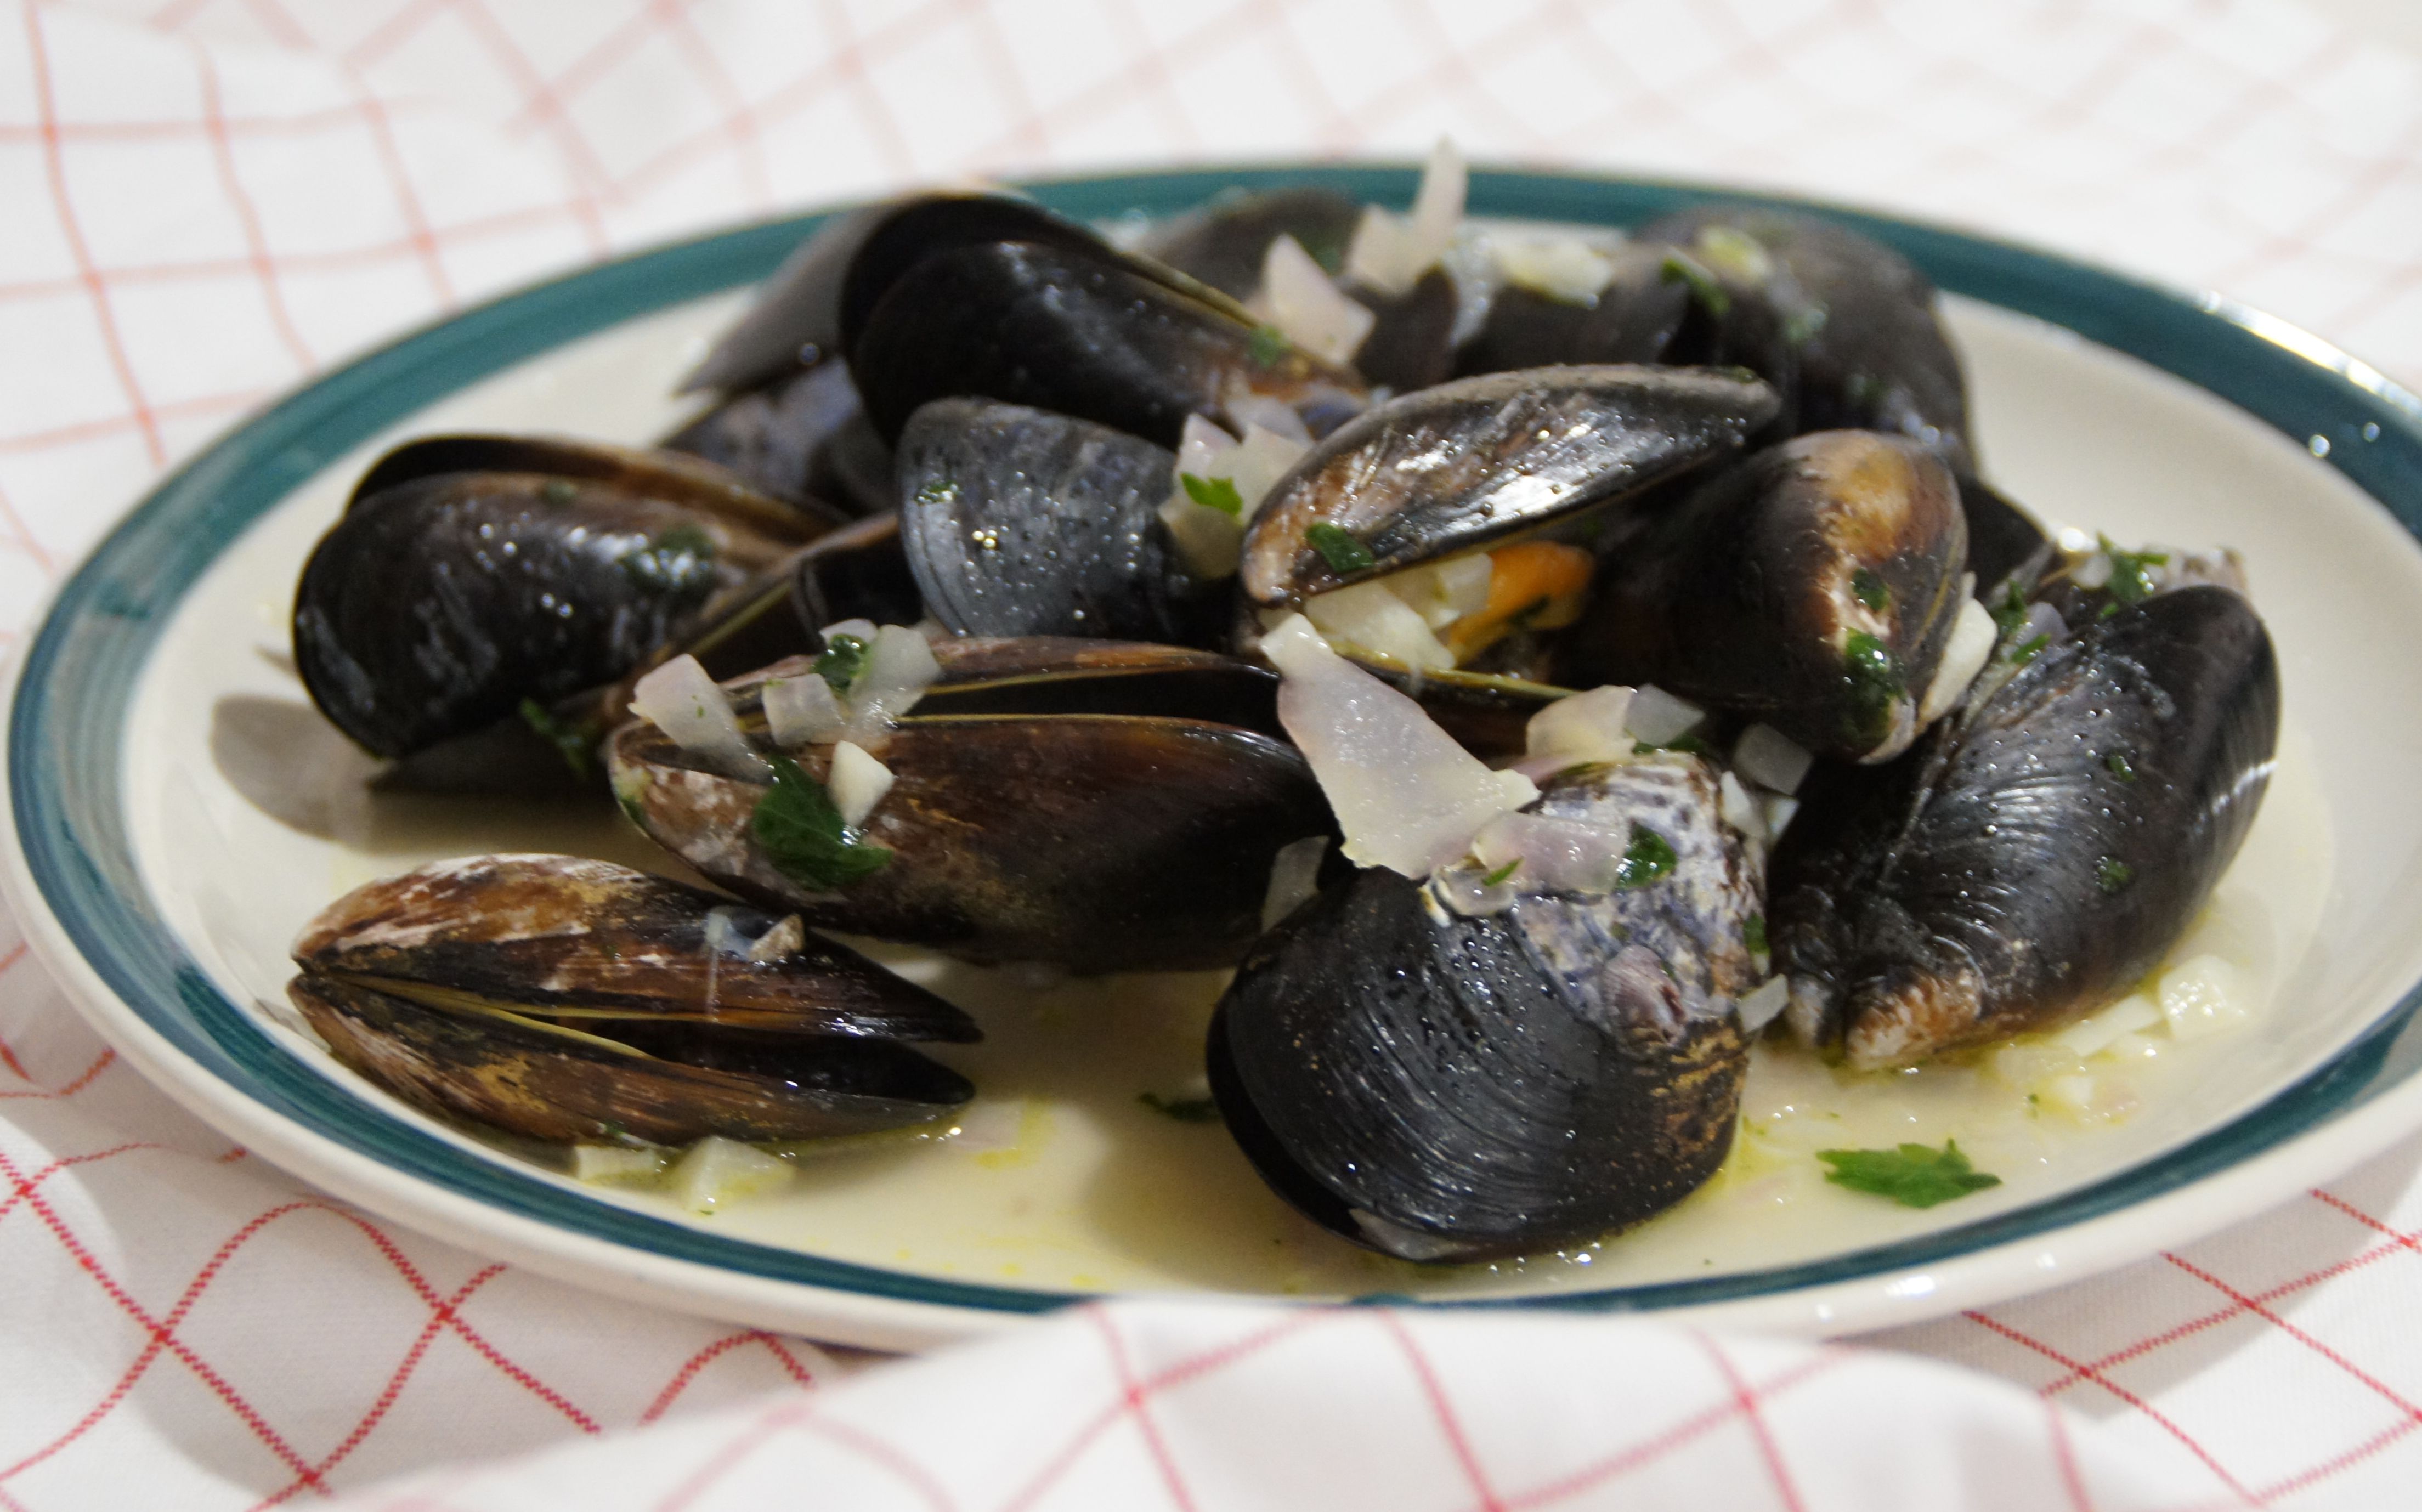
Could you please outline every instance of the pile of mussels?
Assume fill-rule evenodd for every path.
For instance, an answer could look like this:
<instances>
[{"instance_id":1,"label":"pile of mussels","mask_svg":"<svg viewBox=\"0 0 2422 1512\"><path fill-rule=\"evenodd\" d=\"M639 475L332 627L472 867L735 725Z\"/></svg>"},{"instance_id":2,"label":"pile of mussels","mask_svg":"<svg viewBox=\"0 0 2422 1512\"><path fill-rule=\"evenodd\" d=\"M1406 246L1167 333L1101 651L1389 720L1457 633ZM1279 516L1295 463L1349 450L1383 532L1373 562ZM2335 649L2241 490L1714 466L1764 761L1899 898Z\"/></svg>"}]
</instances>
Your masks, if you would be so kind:
<instances>
[{"instance_id":1,"label":"pile of mussels","mask_svg":"<svg viewBox=\"0 0 2422 1512\"><path fill-rule=\"evenodd\" d=\"M1235 967L1205 1055L1225 1126L1277 1192L1345 1238L1414 1260L1463 1260L1581 1242L1671 1205L1714 1173L1732 1141L1750 1038L1771 1029L1858 1067L1895 1066L2083 1015L2128 989L2180 934L2240 844L2268 779L2279 701L2274 655L2233 555L2064 548L1978 477L1959 370L1925 277L1894 252L1822 218L1719 203L1602 239L1477 242L1438 170L1409 219L1313 188L1229 197L1126 247L1010 196L928 195L854 213L804 244L689 381L717 402L657 450L485 434L413 441L375 464L303 572L292 624L297 663L317 704L401 787L613 795L633 823L727 894L569 857L488 857L432 865L340 899L299 939L292 1000L342 1062L420 1105L544 1140L797 1140L936 1118L973 1089L910 1044L979 1037L966 1015L810 928L1090 973Z\"/></svg>"}]
</instances>

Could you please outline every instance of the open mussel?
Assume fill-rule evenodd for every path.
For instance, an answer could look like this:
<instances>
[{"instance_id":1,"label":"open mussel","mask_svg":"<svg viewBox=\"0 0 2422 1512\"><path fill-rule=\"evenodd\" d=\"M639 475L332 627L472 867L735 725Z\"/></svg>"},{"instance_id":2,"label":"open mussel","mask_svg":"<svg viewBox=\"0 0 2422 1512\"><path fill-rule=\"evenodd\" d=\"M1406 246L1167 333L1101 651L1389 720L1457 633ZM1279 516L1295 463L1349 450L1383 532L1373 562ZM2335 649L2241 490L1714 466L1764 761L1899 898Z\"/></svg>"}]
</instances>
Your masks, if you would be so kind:
<instances>
[{"instance_id":1,"label":"open mussel","mask_svg":"<svg viewBox=\"0 0 2422 1512\"><path fill-rule=\"evenodd\" d=\"M1272 673L1238 661L1172 647L1062 639L991 641L963 638L933 646L943 678L912 711L865 746L889 772L889 788L856 830L802 839L792 822L813 825L847 741L775 747L764 707L768 683L814 675L803 659L732 685L732 701L754 764L735 768L685 748L645 720L625 724L607 746L612 782L627 812L649 834L722 887L819 925L923 945L976 961L1046 961L1081 971L1201 969L1232 964L1256 932L1274 857L1285 844L1330 830L1328 810L1301 757L1280 738L1227 720L1268 717ZM820 860L846 843L845 864Z\"/></svg>"},{"instance_id":2,"label":"open mussel","mask_svg":"<svg viewBox=\"0 0 2422 1512\"><path fill-rule=\"evenodd\" d=\"M1591 609L1565 644L1561 680L1574 686L1650 683L1696 702L1767 724L1811 750L1854 760L1881 761L1905 749L1922 726L1921 709L1966 604L1967 527L1952 472L1934 453L1900 438L1860 431L1807 434L1744 459L1609 551Z\"/></svg>"},{"instance_id":3,"label":"open mussel","mask_svg":"<svg viewBox=\"0 0 2422 1512\"><path fill-rule=\"evenodd\" d=\"M2089 618L2073 634L2015 615L2000 654L1960 711L1886 767L1819 769L1775 855L1769 930L1777 969L1791 979L1790 1024L1801 1039L1863 1066L1883 1066L2054 1023L2096 1007L2143 976L2179 936L2238 849L2268 782L2280 712L2277 661L2261 622L2242 594L2201 584L2156 594Z\"/></svg>"},{"instance_id":4,"label":"open mussel","mask_svg":"<svg viewBox=\"0 0 2422 1512\"><path fill-rule=\"evenodd\" d=\"M720 469L687 458L590 443L505 436L445 436L408 444L386 455L366 474L341 519L313 549L297 590L292 626L296 668L315 702L342 732L375 755L402 757L611 681L748 591L758 575L836 521L761 496Z\"/></svg>"},{"instance_id":5,"label":"open mussel","mask_svg":"<svg viewBox=\"0 0 2422 1512\"><path fill-rule=\"evenodd\" d=\"M439 863L354 890L314 920L296 942L290 999L340 1062L417 1106L546 1141L637 1140L673 1145L710 1136L759 1141L811 1138L929 1121L972 1095L965 1079L906 1047L906 1041L974 1041L977 1027L951 1004L783 919L610 863L557 856L501 856Z\"/></svg>"},{"instance_id":6,"label":"open mussel","mask_svg":"<svg viewBox=\"0 0 2422 1512\"><path fill-rule=\"evenodd\" d=\"M1730 1147L1748 1053L1736 1005L1760 976L1744 934L1759 906L1761 857L1720 818L1719 774L1698 756L1665 753L1625 764L1581 767L1551 782L1533 811L1540 821L1629 832L1621 865L1592 891L1524 890L1502 910L1467 917L1448 902L1444 878L1420 883L1384 869L1364 870L1305 904L1254 946L1219 1008L1207 1051L1213 1092L1238 1143L1275 1190L1316 1222L1355 1242L1414 1261L1467 1261L1586 1241L1671 1206L1713 1173Z\"/></svg>"}]
</instances>

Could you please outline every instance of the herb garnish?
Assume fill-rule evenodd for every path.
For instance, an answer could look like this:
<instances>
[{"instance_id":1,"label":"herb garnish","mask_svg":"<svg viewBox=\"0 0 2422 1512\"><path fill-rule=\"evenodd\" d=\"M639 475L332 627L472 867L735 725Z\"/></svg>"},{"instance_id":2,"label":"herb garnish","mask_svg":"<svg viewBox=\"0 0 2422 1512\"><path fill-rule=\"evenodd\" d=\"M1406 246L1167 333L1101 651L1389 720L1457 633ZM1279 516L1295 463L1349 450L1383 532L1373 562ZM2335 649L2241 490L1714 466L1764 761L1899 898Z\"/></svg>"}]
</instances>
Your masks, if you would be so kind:
<instances>
[{"instance_id":1,"label":"herb garnish","mask_svg":"<svg viewBox=\"0 0 2422 1512\"><path fill-rule=\"evenodd\" d=\"M915 496L919 503L930 506L943 506L952 502L958 496L959 489L954 480L946 476L929 480L920 487Z\"/></svg>"},{"instance_id":2,"label":"herb garnish","mask_svg":"<svg viewBox=\"0 0 2422 1512\"><path fill-rule=\"evenodd\" d=\"M1211 1097L1164 1097L1156 1093L1148 1091L1139 1095L1138 1102L1180 1123L1203 1124L1219 1122L1221 1116L1216 1103Z\"/></svg>"},{"instance_id":3,"label":"herb garnish","mask_svg":"<svg viewBox=\"0 0 2422 1512\"><path fill-rule=\"evenodd\" d=\"M713 585L716 546L712 537L697 524L683 522L668 528L645 544L624 553L618 559L619 565L639 587L677 597L702 596Z\"/></svg>"},{"instance_id":4,"label":"herb garnish","mask_svg":"<svg viewBox=\"0 0 2422 1512\"><path fill-rule=\"evenodd\" d=\"M1376 565L1376 559L1368 546L1336 525L1326 522L1317 522L1306 528L1304 537L1307 543L1319 553L1332 572L1341 575L1369 570Z\"/></svg>"},{"instance_id":5,"label":"herb garnish","mask_svg":"<svg viewBox=\"0 0 2422 1512\"><path fill-rule=\"evenodd\" d=\"M1769 953L1769 948L1766 921L1762 913L1754 913L1745 921L1742 932L1743 941L1747 949L1754 954L1765 954Z\"/></svg>"},{"instance_id":6,"label":"herb garnish","mask_svg":"<svg viewBox=\"0 0 2422 1512\"><path fill-rule=\"evenodd\" d=\"M1506 881L1521 865L1521 858L1518 857L1485 874L1481 881L1484 887L1495 887Z\"/></svg>"},{"instance_id":7,"label":"herb garnish","mask_svg":"<svg viewBox=\"0 0 2422 1512\"><path fill-rule=\"evenodd\" d=\"M525 697L519 703L519 715L534 732L552 745L560 753L575 778L586 779L590 769L593 736L581 727L558 718L551 711L532 698Z\"/></svg>"},{"instance_id":8,"label":"herb garnish","mask_svg":"<svg viewBox=\"0 0 2422 1512\"><path fill-rule=\"evenodd\" d=\"M1195 504L1215 510L1233 518L1241 518L1243 502L1239 492L1232 480L1224 477L1204 478L1189 473L1180 473L1179 479L1185 493Z\"/></svg>"},{"instance_id":9,"label":"herb garnish","mask_svg":"<svg viewBox=\"0 0 2422 1512\"><path fill-rule=\"evenodd\" d=\"M2011 648L2007 654L2007 659L2017 666L2024 666L2051 644L2049 632L2039 634L2018 645Z\"/></svg>"},{"instance_id":10,"label":"herb garnish","mask_svg":"<svg viewBox=\"0 0 2422 1512\"><path fill-rule=\"evenodd\" d=\"M840 813L824 786L811 779L788 755L772 755L773 783L752 813L752 835L777 869L802 885L826 891L858 881L888 865L893 855L889 848L849 840Z\"/></svg>"},{"instance_id":11,"label":"herb garnish","mask_svg":"<svg viewBox=\"0 0 2422 1512\"><path fill-rule=\"evenodd\" d=\"M1852 631L1846 637L1844 650L1844 674L1849 685L1850 732L1858 740L1879 742L1893 729L1893 705L1906 694L1906 682L1897 659L1881 638L1863 631Z\"/></svg>"},{"instance_id":12,"label":"herb garnish","mask_svg":"<svg viewBox=\"0 0 2422 1512\"><path fill-rule=\"evenodd\" d=\"M2103 757L2103 764L2121 782L2133 782L2137 778L2137 773L2125 751L2114 749Z\"/></svg>"},{"instance_id":13,"label":"herb garnish","mask_svg":"<svg viewBox=\"0 0 2422 1512\"><path fill-rule=\"evenodd\" d=\"M1687 285L1692 297L1713 317L1721 319L1729 311L1730 296L1713 274L1695 260L1679 251L1670 250L1664 256L1660 269L1660 281L1668 283L1679 282Z\"/></svg>"},{"instance_id":14,"label":"herb garnish","mask_svg":"<svg viewBox=\"0 0 2422 1512\"><path fill-rule=\"evenodd\" d=\"M1628 845L1615 871L1614 888L1624 890L1644 886L1672 874L1678 860L1672 846L1660 834L1633 822Z\"/></svg>"},{"instance_id":15,"label":"herb garnish","mask_svg":"<svg viewBox=\"0 0 2422 1512\"><path fill-rule=\"evenodd\" d=\"M1254 366L1261 368L1272 368L1284 358L1291 349L1289 340L1276 325L1265 324L1255 327L1248 340L1248 356Z\"/></svg>"},{"instance_id":16,"label":"herb garnish","mask_svg":"<svg viewBox=\"0 0 2422 1512\"><path fill-rule=\"evenodd\" d=\"M1851 590L1858 602L1871 610L1881 611L1890 601L1889 588L1878 574L1868 568L1861 567L1853 571L1851 577Z\"/></svg>"},{"instance_id":17,"label":"herb garnish","mask_svg":"<svg viewBox=\"0 0 2422 1512\"><path fill-rule=\"evenodd\" d=\"M830 637L826 651L819 655L813 669L824 678L835 694L845 694L863 670L871 651L870 643L863 638L847 633Z\"/></svg>"},{"instance_id":18,"label":"herb garnish","mask_svg":"<svg viewBox=\"0 0 2422 1512\"><path fill-rule=\"evenodd\" d=\"M2098 885L2105 894L2115 894L2126 888L2133 879L2133 868L2115 857L2104 856L2098 858L2096 865L2096 877Z\"/></svg>"},{"instance_id":19,"label":"herb garnish","mask_svg":"<svg viewBox=\"0 0 2422 1512\"><path fill-rule=\"evenodd\" d=\"M2166 565L2170 559L2167 554L2156 552L2131 553L2121 551L2104 536L2098 539L2101 550L2111 562L2112 572L2108 586L2111 595L2121 604L2136 604L2154 594L2158 586L2151 569ZM2115 611L2106 609L2104 617Z\"/></svg>"},{"instance_id":20,"label":"herb garnish","mask_svg":"<svg viewBox=\"0 0 2422 1512\"><path fill-rule=\"evenodd\" d=\"M1830 1183L1887 1197L1906 1206L1925 1208L2001 1184L1999 1176L1974 1171L1968 1158L1957 1148L1956 1141L1948 1140L1941 1151L1921 1143L1904 1142L1895 1150L1825 1150L1816 1152L1817 1158L1833 1168L1825 1174Z\"/></svg>"},{"instance_id":21,"label":"herb garnish","mask_svg":"<svg viewBox=\"0 0 2422 1512\"><path fill-rule=\"evenodd\" d=\"M2002 603L1989 611L2002 638L2008 638L2027 621L2029 606L2015 580L2005 585Z\"/></svg>"}]
</instances>

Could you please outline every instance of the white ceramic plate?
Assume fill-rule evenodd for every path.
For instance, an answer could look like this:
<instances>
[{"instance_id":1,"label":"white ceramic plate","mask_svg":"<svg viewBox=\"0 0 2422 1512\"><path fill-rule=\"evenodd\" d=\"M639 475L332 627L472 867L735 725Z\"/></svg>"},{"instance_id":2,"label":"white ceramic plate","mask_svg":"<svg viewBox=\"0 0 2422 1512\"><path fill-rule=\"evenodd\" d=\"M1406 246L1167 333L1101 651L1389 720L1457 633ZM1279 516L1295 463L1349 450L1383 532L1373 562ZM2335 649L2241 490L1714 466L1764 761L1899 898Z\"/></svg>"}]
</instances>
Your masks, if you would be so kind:
<instances>
[{"instance_id":1,"label":"white ceramic plate","mask_svg":"<svg viewBox=\"0 0 2422 1512\"><path fill-rule=\"evenodd\" d=\"M362 359L244 424L158 490L71 576L25 654L10 704L8 892L47 963L111 1041L172 1095L260 1154L373 1210L470 1247L622 1295L856 1343L915 1347L1106 1291L1185 1289L1595 1308L1687 1308L1747 1325L1830 1332L1897 1323L2092 1272L2245 1216L2342 1169L2422 1122L2422 1046L2407 1032L2422 954L2422 788L2398 779L2422 724L2422 666L2392 650L2422 637L2422 407L2361 366L2276 322L1999 244L1846 213L1918 260L1943 287L1970 370L1980 451L1998 484L2046 513L2129 539L2237 545L2281 652L2290 731L2280 782L2236 885L2266 924L2274 1008L2162 1082L2120 1124L2001 1148L2005 1187L1921 1214L1743 1165L1669 1219L1555 1262L1440 1273L1368 1256L1309 1230L1263 1191L1216 1127L1179 1127L1135 1105L1134 1094L1183 1079L1198 1048L1203 991L1094 983L1039 995L979 972L950 974L996 1031L965 1135L812 1163L783 1196L695 1219L660 1198L590 1188L402 1108L336 1066L282 1009L286 941L345 887L440 854L574 847L649 865L646 843L608 824L364 798L364 763L309 710L282 657L293 575L367 458L406 434L447 429L546 429L644 442L679 417L668 386L810 220L746 229L613 263L487 306ZM1331 168L1099 179L1038 186L1046 203L1087 219L1185 209L1230 183L1319 180L1372 200L1408 198L1408 173ZM1476 213L1621 226L1706 197L1700 189L1539 175L1475 174ZM1042 1074L1077 1042L1102 1042L1114 1073L1087 1083ZM1920 1101L1908 1132L1941 1138L1941 1110Z\"/></svg>"}]
</instances>

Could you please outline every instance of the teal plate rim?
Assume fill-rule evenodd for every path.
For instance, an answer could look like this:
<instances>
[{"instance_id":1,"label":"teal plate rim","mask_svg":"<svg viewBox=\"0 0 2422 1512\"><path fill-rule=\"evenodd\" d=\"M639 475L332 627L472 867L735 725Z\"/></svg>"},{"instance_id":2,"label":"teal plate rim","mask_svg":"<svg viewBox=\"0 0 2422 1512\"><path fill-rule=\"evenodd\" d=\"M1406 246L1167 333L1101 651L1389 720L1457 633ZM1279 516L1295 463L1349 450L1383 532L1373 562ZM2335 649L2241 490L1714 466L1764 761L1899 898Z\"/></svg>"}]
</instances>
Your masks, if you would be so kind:
<instances>
[{"instance_id":1,"label":"teal plate rim","mask_svg":"<svg viewBox=\"0 0 2422 1512\"><path fill-rule=\"evenodd\" d=\"M979 1284L886 1270L716 1235L615 1205L460 1148L352 1093L275 1041L209 981L165 926L137 874L124 819L120 743L137 674L175 605L225 547L305 480L385 427L500 369L637 316L760 279L830 211L752 225L642 252L513 292L401 338L291 394L241 424L158 485L62 584L19 667L7 745L13 820L25 873L74 952L134 1016L202 1072L268 1110L389 1170L526 1220L676 1261L846 1294L996 1314L1039 1313L1100 1295ZM2330 345L2283 322L2215 296L2178 292L2043 251L1829 203L1694 183L1547 172L1473 171L1469 202L1475 214L1625 227L1708 199L1738 200L1824 213L1899 249L1946 290L2065 327L2206 389L2312 449L2422 540L2422 401ZM2243 1162L2375 1100L2422 1069L2421 984L2325 1063L2229 1123L2122 1173L1994 1218L1813 1262L1713 1277L1541 1297L1375 1299L1455 1307L1628 1311L1718 1303L1881 1277L2069 1227L2163 1195ZM1223 189L1317 182L1376 203L1408 204L1419 176L1412 167L1337 165L1212 167L1033 181L1021 186L1060 213L1095 221L1191 209Z\"/></svg>"}]
</instances>

